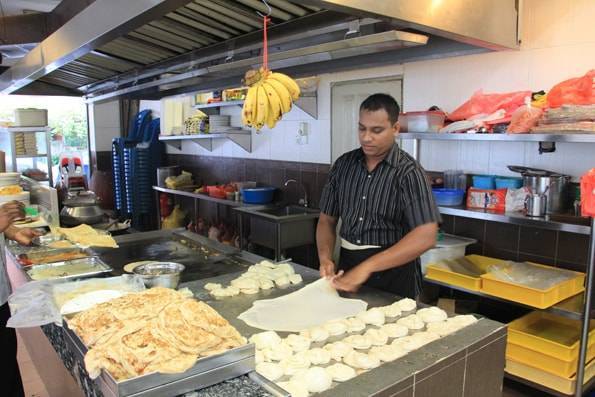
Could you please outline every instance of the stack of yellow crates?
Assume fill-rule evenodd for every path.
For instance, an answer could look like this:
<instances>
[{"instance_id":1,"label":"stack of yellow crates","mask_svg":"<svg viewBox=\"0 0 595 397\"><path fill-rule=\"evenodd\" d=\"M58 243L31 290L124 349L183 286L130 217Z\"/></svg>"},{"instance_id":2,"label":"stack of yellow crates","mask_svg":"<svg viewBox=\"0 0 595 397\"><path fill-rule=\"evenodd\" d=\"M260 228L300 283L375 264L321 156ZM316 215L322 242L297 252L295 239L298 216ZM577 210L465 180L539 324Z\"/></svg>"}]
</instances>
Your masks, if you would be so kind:
<instances>
[{"instance_id":1,"label":"stack of yellow crates","mask_svg":"<svg viewBox=\"0 0 595 397\"><path fill-rule=\"evenodd\" d=\"M578 364L580 331L581 321L575 320L543 312L535 311L510 323L508 329L508 338L506 354L506 371L515 376L523 378L568 395L574 394L576 383L576 372ZM591 321L590 327L586 369L584 383L588 382L595 374L595 339L593 335L595 330L595 321Z\"/></svg>"}]
</instances>

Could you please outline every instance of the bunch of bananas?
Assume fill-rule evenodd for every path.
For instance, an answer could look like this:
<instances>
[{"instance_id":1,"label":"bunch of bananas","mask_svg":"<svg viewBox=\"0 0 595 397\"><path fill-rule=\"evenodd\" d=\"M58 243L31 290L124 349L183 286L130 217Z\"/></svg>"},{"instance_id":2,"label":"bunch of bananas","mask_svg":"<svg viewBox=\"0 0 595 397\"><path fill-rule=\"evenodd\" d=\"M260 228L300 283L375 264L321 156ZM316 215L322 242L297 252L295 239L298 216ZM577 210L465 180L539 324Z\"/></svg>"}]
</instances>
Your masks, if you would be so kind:
<instances>
[{"instance_id":1,"label":"bunch of bananas","mask_svg":"<svg viewBox=\"0 0 595 397\"><path fill-rule=\"evenodd\" d=\"M243 107L242 114L242 121L244 125L257 128L255 130L261 130L265 125L269 128L273 128L284 113L290 111L293 102L299 98L300 94L300 89L297 83L291 78L285 74L274 72L261 68L260 70L250 70L246 73L244 81L249 87Z\"/></svg>"}]
</instances>

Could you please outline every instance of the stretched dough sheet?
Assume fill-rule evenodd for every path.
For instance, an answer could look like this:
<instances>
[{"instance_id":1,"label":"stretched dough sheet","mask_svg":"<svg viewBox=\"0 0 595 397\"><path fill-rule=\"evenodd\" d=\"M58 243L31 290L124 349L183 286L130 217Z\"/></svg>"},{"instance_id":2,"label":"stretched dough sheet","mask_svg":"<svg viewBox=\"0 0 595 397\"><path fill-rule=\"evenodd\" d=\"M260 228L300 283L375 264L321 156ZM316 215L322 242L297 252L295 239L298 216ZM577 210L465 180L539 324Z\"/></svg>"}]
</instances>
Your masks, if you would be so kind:
<instances>
[{"instance_id":1,"label":"stretched dough sheet","mask_svg":"<svg viewBox=\"0 0 595 397\"><path fill-rule=\"evenodd\" d=\"M261 300L254 302L252 307L237 317L252 327L267 330L294 332L298 332L307 328L321 325L327 321L356 315L367 308L367 304L364 300L341 298L327 279L320 279L290 294L274 299Z\"/></svg>"}]
</instances>

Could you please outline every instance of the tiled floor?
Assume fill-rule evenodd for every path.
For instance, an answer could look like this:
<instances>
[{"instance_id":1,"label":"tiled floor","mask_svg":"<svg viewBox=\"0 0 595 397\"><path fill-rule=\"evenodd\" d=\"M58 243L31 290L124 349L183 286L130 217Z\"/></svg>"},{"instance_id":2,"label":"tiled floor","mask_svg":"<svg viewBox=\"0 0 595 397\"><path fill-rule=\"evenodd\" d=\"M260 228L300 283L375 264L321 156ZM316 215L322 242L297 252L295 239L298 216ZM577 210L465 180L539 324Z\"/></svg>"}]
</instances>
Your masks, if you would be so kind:
<instances>
[{"instance_id":1,"label":"tiled floor","mask_svg":"<svg viewBox=\"0 0 595 397\"><path fill-rule=\"evenodd\" d=\"M50 396L37 371L25 346L17 331L18 341L17 357L25 391L25 396L28 397L51 397Z\"/></svg>"}]
</instances>

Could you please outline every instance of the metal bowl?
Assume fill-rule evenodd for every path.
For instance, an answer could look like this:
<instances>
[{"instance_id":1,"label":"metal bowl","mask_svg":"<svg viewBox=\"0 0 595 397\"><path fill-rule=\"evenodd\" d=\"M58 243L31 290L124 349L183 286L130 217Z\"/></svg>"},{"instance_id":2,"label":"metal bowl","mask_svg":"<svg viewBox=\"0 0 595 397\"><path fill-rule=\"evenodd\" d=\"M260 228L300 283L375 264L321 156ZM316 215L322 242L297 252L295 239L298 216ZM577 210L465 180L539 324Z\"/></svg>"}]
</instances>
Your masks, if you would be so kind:
<instances>
[{"instance_id":1,"label":"metal bowl","mask_svg":"<svg viewBox=\"0 0 595 397\"><path fill-rule=\"evenodd\" d=\"M144 283L147 288L158 287L162 287L176 289L180 281L181 273L185 270L185 266L181 264L173 262L153 262L138 266L133 269L133 273L141 277Z\"/></svg>"}]
</instances>

